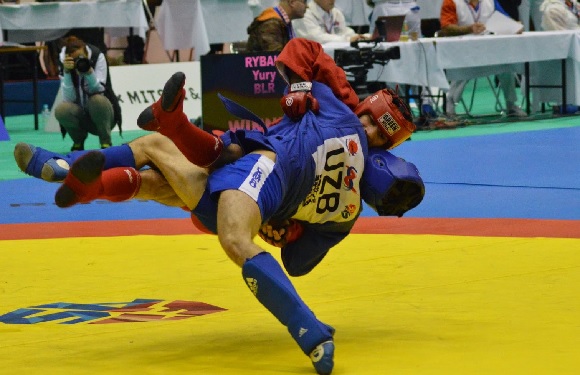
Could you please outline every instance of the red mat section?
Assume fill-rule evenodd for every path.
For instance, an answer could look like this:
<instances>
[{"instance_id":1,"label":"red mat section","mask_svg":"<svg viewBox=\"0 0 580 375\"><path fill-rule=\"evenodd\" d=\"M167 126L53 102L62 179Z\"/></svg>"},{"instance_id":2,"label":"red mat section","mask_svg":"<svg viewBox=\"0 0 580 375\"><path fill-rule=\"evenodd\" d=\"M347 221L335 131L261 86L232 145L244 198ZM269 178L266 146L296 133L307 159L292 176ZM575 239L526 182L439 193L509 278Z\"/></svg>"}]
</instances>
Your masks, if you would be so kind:
<instances>
[{"instance_id":1,"label":"red mat section","mask_svg":"<svg viewBox=\"0 0 580 375\"><path fill-rule=\"evenodd\" d=\"M439 218L386 218L372 217L370 218L359 218L352 232L362 234L423 234L446 235L503 237L539 237L562 238L580 238L580 221L576 220L501 219ZM151 220L67 222L61 223L7 224L0 225L0 240L35 239L80 237L98 237L144 235L168 235L201 234L188 219L156 219Z\"/></svg>"}]
</instances>

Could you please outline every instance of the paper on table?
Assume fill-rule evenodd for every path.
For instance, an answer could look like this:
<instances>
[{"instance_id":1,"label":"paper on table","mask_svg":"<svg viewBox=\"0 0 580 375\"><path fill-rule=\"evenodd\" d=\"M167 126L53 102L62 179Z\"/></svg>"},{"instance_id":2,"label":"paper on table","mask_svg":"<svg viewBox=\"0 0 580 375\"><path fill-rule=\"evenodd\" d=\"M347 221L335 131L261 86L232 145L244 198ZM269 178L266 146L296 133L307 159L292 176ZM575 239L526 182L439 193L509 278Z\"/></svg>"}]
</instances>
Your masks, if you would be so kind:
<instances>
[{"instance_id":1,"label":"paper on table","mask_svg":"<svg viewBox=\"0 0 580 375\"><path fill-rule=\"evenodd\" d=\"M513 35L518 33L522 31L524 27L522 23L518 22L507 16L495 10L485 24L486 28L486 31L491 32L498 35Z\"/></svg>"}]
</instances>

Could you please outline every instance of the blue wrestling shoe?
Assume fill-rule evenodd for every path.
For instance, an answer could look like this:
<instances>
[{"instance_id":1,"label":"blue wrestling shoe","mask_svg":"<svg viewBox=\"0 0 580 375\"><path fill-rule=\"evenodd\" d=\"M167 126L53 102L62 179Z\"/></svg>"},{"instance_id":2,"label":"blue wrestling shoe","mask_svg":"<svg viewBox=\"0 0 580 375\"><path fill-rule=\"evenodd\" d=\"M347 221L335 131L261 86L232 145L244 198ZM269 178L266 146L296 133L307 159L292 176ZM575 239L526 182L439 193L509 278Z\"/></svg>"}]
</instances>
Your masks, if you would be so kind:
<instances>
[{"instance_id":1,"label":"blue wrestling shoe","mask_svg":"<svg viewBox=\"0 0 580 375\"><path fill-rule=\"evenodd\" d=\"M330 340L317 345L315 348L310 354L310 358L315 369L318 375L328 375L332 372L334 364L333 358L334 356L334 344L332 340Z\"/></svg>"},{"instance_id":2,"label":"blue wrestling shoe","mask_svg":"<svg viewBox=\"0 0 580 375\"><path fill-rule=\"evenodd\" d=\"M14 147L14 158L19 168L25 173L31 176L50 182L62 182L65 178L70 168L69 163L63 159L61 155L26 143L20 142Z\"/></svg>"}]
</instances>

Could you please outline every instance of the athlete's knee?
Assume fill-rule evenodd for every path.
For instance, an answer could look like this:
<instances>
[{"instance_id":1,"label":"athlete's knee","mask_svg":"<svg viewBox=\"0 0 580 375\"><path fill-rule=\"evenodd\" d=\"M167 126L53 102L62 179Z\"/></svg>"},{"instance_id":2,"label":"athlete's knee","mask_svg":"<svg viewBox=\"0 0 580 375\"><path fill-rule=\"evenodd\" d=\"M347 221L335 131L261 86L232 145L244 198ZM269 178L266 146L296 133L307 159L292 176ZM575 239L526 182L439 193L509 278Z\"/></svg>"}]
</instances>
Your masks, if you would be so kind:
<instances>
[{"instance_id":1,"label":"athlete's knee","mask_svg":"<svg viewBox=\"0 0 580 375\"><path fill-rule=\"evenodd\" d=\"M140 167L151 164L151 158L149 154L150 150L157 150L163 141L168 139L162 135L157 133L151 133L144 136L131 141L128 144L132 151L135 159L136 164Z\"/></svg>"},{"instance_id":2,"label":"athlete's knee","mask_svg":"<svg viewBox=\"0 0 580 375\"><path fill-rule=\"evenodd\" d=\"M244 249L247 245L246 241L240 237L236 234L232 233L227 230L218 231L218 238L221 245L224 250L230 259L232 259L237 265L241 267L245 261L244 253L245 253Z\"/></svg>"},{"instance_id":3,"label":"athlete's knee","mask_svg":"<svg viewBox=\"0 0 580 375\"><path fill-rule=\"evenodd\" d=\"M253 242L249 233L233 233L226 230L218 230L218 238L222 247L230 259L232 259L240 268L245 262L264 250L260 248Z\"/></svg>"}]
</instances>

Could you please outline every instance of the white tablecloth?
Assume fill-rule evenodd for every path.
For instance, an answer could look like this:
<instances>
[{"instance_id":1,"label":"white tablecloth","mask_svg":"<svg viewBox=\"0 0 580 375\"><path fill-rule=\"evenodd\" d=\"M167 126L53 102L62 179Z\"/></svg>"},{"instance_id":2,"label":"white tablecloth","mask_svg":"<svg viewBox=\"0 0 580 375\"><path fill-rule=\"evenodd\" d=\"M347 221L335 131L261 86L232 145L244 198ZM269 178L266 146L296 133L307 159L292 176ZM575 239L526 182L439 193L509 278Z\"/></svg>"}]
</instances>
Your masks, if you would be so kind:
<instances>
[{"instance_id":1,"label":"white tablecloth","mask_svg":"<svg viewBox=\"0 0 580 375\"><path fill-rule=\"evenodd\" d=\"M201 7L200 0L164 0L156 16L156 27L165 50L169 51L195 48L195 60L199 60L200 56L206 54L210 49L208 36Z\"/></svg>"},{"instance_id":2,"label":"white tablecloth","mask_svg":"<svg viewBox=\"0 0 580 375\"><path fill-rule=\"evenodd\" d=\"M520 35L500 35L468 36L440 38L431 41L436 41L438 64L445 69L461 68L477 66L485 66L536 61L562 59L569 56L572 42L576 35L574 31L555 31L553 32L526 32Z\"/></svg>"},{"instance_id":3,"label":"white tablecloth","mask_svg":"<svg viewBox=\"0 0 580 375\"><path fill-rule=\"evenodd\" d=\"M566 60L567 68L567 103L580 103L580 85L578 71L580 67L580 60L575 48L580 38L580 34L573 31L552 31L550 32L527 32L522 35L501 36L497 35L437 39L437 57L439 67L445 70L446 77L450 80L463 79L493 75L502 72L509 71L523 73L523 63L531 62L530 84L535 85L561 85L561 60ZM537 111L541 102L558 102L562 100L562 88L531 88L532 110Z\"/></svg>"},{"instance_id":4,"label":"white tablecloth","mask_svg":"<svg viewBox=\"0 0 580 375\"><path fill-rule=\"evenodd\" d=\"M435 87L449 89L448 80L465 79L487 76L506 71L523 71L523 63L565 59L573 71L580 71L580 33L573 31L556 31L552 32L527 32L520 35L502 36L497 35L452 37L446 38L423 38L416 42L382 43L378 48L386 48L397 44L401 49L401 60L392 60L386 67L376 67L369 72L368 79L396 83ZM577 104L580 100L580 83L575 82L580 75L576 74L568 76L568 102ZM332 43L323 46L331 56L336 48L352 48L346 43ZM531 84L537 84L537 77L531 75ZM551 84L561 84L559 78Z\"/></svg>"},{"instance_id":5,"label":"white tablecloth","mask_svg":"<svg viewBox=\"0 0 580 375\"><path fill-rule=\"evenodd\" d=\"M7 31L7 41L21 43L56 39L64 35L70 28L81 28L104 27L118 34L118 29L133 28L135 33L144 38L148 27L142 0L96 0L94 1L42 3L28 3L16 5L10 5L4 4L0 5L0 31Z\"/></svg>"},{"instance_id":6,"label":"white tablecloth","mask_svg":"<svg viewBox=\"0 0 580 375\"><path fill-rule=\"evenodd\" d=\"M220 43L229 42L246 41L248 36L246 31L253 19L252 9L248 5L247 0L201 0L203 15L205 22L210 43Z\"/></svg>"}]
</instances>

